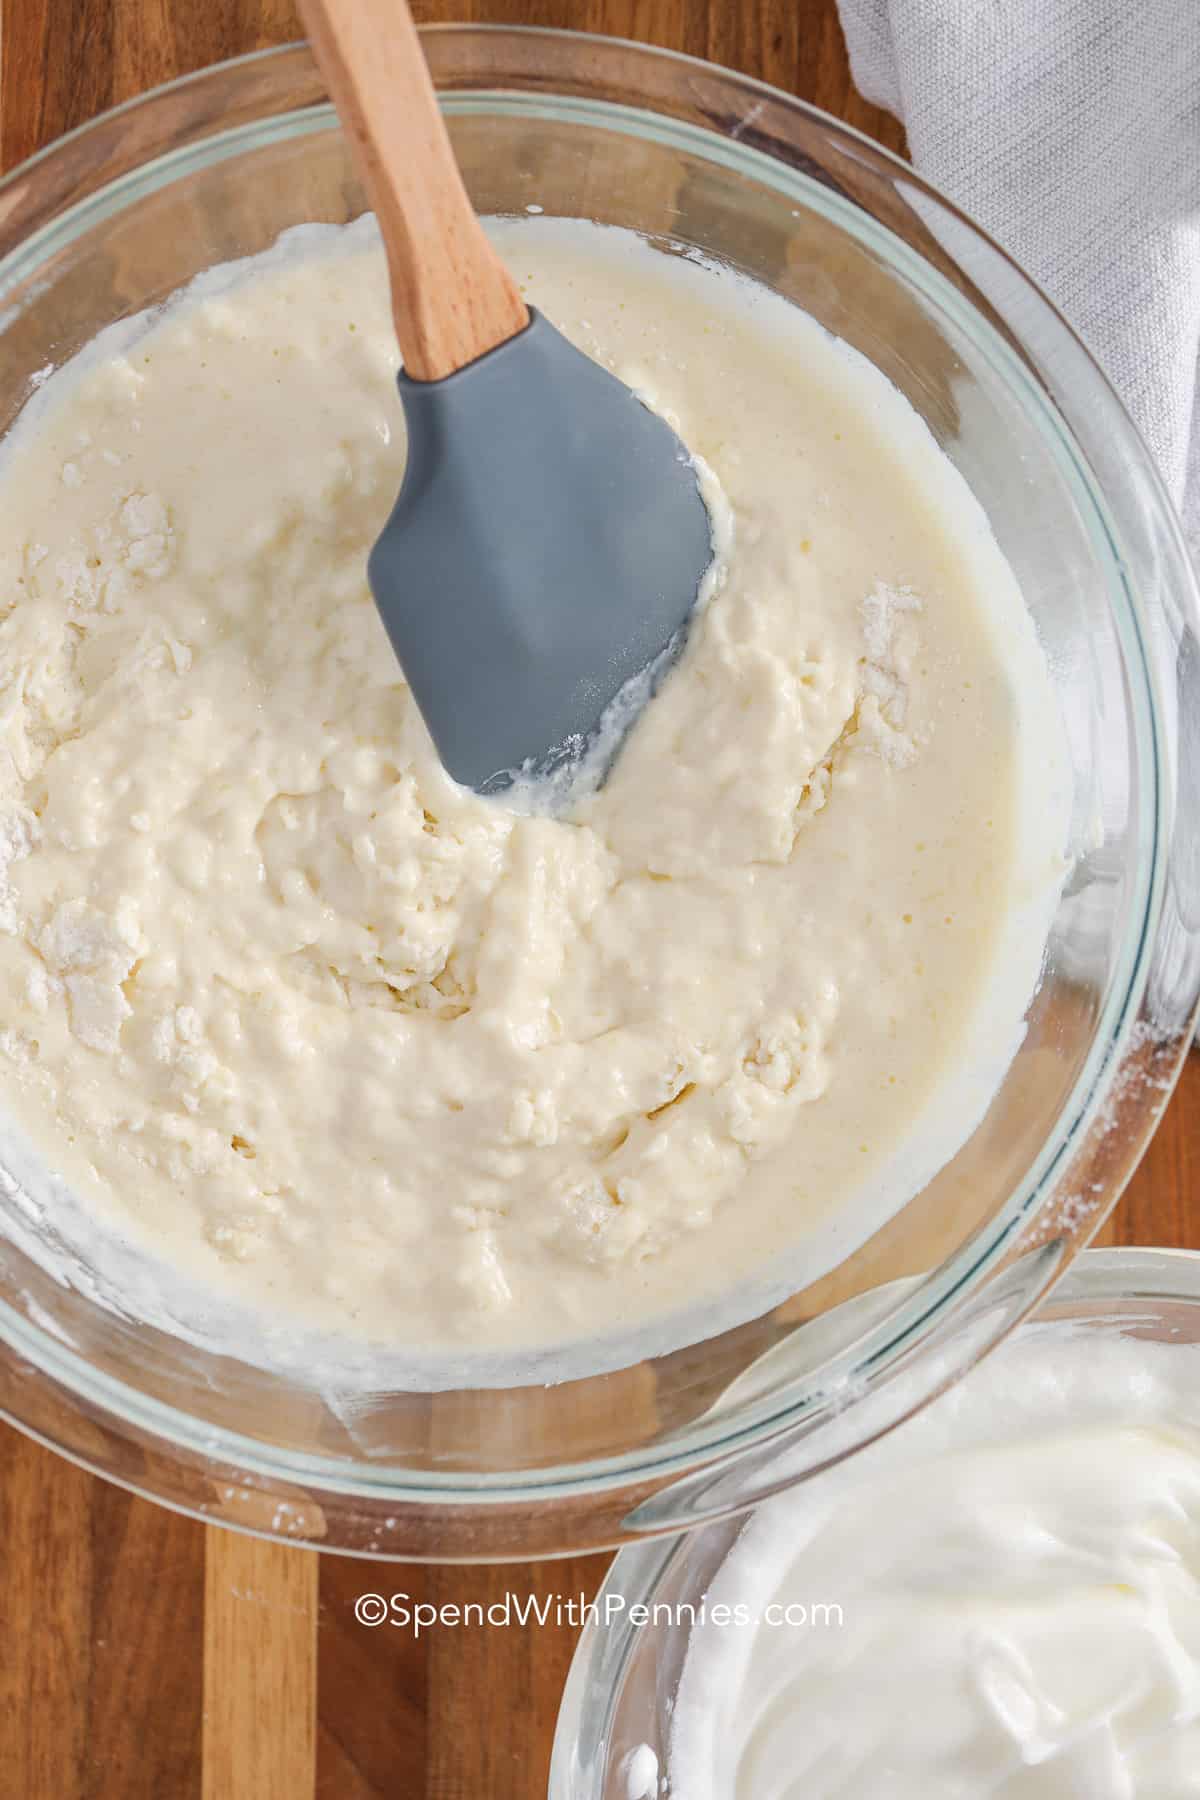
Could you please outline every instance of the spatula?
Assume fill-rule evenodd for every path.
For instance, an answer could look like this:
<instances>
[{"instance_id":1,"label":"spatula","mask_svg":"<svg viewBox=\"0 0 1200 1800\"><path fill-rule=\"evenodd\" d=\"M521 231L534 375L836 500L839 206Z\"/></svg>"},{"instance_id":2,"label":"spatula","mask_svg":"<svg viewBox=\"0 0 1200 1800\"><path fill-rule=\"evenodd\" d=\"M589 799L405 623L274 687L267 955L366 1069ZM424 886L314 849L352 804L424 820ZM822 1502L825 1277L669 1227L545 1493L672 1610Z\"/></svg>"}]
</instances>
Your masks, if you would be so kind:
<instances>
[{"instance_id":1,"label":"spatula","mask_svg":"<svg viewBox=\"0 0 1200 1800\"><path fill-rule=\"evenodd\" d=\"M679 643L712 556L710 520L689 455L667 423L524 302L475 215L460 176L411 16L403 0L301 0L315 53L352 144L383 235L403 369L399 383L408 436L407 464L398 501L368 561L370 585L397 656L447 771L458 781L483 792L506 786L515 771L548 769L594 744L602 716L625 685Z\"/></svg>"}]
</instances>

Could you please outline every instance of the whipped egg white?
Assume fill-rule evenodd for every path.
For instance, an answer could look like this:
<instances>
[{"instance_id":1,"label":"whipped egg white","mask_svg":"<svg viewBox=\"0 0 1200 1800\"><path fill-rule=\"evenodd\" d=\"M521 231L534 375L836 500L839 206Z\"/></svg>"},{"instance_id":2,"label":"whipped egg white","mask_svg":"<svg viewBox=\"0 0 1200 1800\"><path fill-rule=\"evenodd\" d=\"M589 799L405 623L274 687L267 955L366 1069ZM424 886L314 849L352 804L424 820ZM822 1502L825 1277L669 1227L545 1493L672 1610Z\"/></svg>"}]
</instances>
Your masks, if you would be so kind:
<instances>
[{"instance_id":1,"label":"whipped egg white","mask_svg":"<svg viewBox=\"0 0 1200 1800\"><path fill-rule=\"evenodd\" d=\"M668 1791L676 1800L1048 1800L1182 1800L1200 1788L1200 1347L1137 1341L1088 1328L1027 1327L915 1419L844 1463L763 1507L749 1522L707 1594L708 1605L741 1608L742 1628L700 1628L693 1635L676 1706Z\"/></svg>"}]
</instances>

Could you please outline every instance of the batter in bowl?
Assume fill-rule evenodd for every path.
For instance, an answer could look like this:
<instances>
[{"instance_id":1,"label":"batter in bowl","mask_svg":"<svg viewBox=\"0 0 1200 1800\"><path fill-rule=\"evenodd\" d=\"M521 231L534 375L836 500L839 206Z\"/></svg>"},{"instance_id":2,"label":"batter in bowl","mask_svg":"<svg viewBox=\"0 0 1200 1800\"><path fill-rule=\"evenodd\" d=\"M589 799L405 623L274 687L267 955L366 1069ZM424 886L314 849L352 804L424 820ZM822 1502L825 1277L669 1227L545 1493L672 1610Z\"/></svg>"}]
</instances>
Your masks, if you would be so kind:
<instances>
[{"instance_id":1,"label":"batter in bowl","mask_svg":"<svg viewBox=\"0 0 1200 1800\"><path fill-rule=\"evenodd\" d=\"M120 327L47 381L8 440L0 537L0 991L2 1095L37 1147L107 1221L213 1289L319 1326L425 1350L515 1350L619 1331L743 1286L745 1308L825 1271L909 1198L970 1134L1017 1044L1062 863L1063 794L1050 680L1021 596L976 503L906 402L876 371L788 304L732 275L582 222L534 219L497 225L499 245L533 302L661 410L712 472L722 569L681 662L635 727L606 785L557 817L478 798L445 777L403 683L366 587L365 556L400 485L403 451L383 257L367 226L307 229L264 258L209 275L157 317Z\"/></svg>"}]
</instances>

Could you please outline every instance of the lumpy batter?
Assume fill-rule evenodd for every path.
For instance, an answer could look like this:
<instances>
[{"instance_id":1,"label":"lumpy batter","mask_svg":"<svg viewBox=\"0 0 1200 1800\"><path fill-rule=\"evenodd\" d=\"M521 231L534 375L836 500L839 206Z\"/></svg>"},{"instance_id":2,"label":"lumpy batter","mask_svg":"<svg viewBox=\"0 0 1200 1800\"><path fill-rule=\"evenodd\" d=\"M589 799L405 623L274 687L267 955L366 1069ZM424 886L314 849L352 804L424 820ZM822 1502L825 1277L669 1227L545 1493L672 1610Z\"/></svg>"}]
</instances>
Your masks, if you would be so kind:
<instances>
[{"instance_id":1,"label":"lumpy batter","mask_svg":"<svg viewBox=\"0 0 1200 1800\"><path fill-rule=\"evenodd\" d=\"M568 334L650 398L714 472L725 551L717 591L603 787L561 817L523 814L455 787L438 765L372 606L363 561L399 486L403 455L383 257L365 228L320 232L201 283L157 317L126 326L47 381L8 444L0 527L0 993L3 1093L37 1144L93 1205L202 1281L313 1322L413 1346L519 1347L616 1330L768 1276L784 1288L821 1273L908 1198L970 1132L1015 1046L1039 964L1041 937L1014 924L1058 879L1049 679L1020 595L976 504L899 393L795 309L733 276L576 221L500 224L499 243L529 294Z\"/></svg>"},{"instance_id":2,"label":"lumpy batter","mask_svg":"<svg viewBox=\"0 0 1200 1800\"><path fill-rule=\"evenodd\" d=\"M1171 1800L1186 1800L1200 1784L1200 1349L1040 1325L1020 1333L910 1424L759 1511L707 1591L708 1609L726 1606L729 1624L703 1624L692 1640L676 1707L668 1792L677 1800Z\"/></svg>"}]
</instances>

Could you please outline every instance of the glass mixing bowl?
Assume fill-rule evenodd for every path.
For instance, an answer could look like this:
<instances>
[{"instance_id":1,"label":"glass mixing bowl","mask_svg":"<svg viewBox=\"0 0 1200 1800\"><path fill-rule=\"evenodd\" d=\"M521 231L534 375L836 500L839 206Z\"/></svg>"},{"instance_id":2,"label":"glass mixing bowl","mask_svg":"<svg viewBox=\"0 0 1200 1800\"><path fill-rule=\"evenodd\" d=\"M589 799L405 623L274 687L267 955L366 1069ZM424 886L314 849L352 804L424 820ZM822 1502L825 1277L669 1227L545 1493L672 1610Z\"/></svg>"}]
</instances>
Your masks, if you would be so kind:
<instances>
[{"instance_id":1,"label":"glass mixing bowl","mask_svg":"<svg viewBox=\"0 0 1200 1800\"><path fill-rule=\"evenodd\" d=\"M689 1641L689 1623L743 1527L744 1519L725 1519L703 1530L625 1548L614 1558L579 1641L564 1691L552 1754L548 1800L638 1800L660 1788L630 1781L634 1755L667 1776L673 1709ZM1123 1249L1090 1251L1081 1256L1036 1315L1038 1325L1055 1322L1169 1344L1200 1344L1200 1251Z\"/></svg>"},{"instance_id":2,"label":"glass mixing bowl","mask_svg":"<svg viewBox=\"0 0 1200 1800\"><path fill-rule=\"evenodd\" d=\"M610 1544L744 1506L777 1486L784 1444L789 1480L883 1428L902 1406L888 1397L901 1369L905 1407L951 1378L1033 1304L1114 1203L1168 1097L1192 1029L1198 976L1195 593L1176 525L1145 449L1095 366L1055 312L999 250L898 161L827 117L752 80L652 48L568 34L466 27L429 30L424 40L468 185L480 212L581 215L639 230L666 255L696 248L790 297L869 357L905 392L986 508L1037 622L1063 706L1074 778L1073 872L1055 918L1025 1040L984 1121L937 1180L832 1272L761 1316L680 1350L558 1386L423 1393L274 1371L147 1324L134 1303L73 1251L58 1209L31 1202L7 1134L0 1194L0 1405L17 1424L96 1470L193 1513L343 1551L445 1560L515 1557ZM293 47L213 68L100 118L15 171L0 188L0 427L11 422L42 376L112 322L159 302L207 266L264 249L291 225L354 218L365 202L309 51Z\"/></svg>"}]
</instances>

